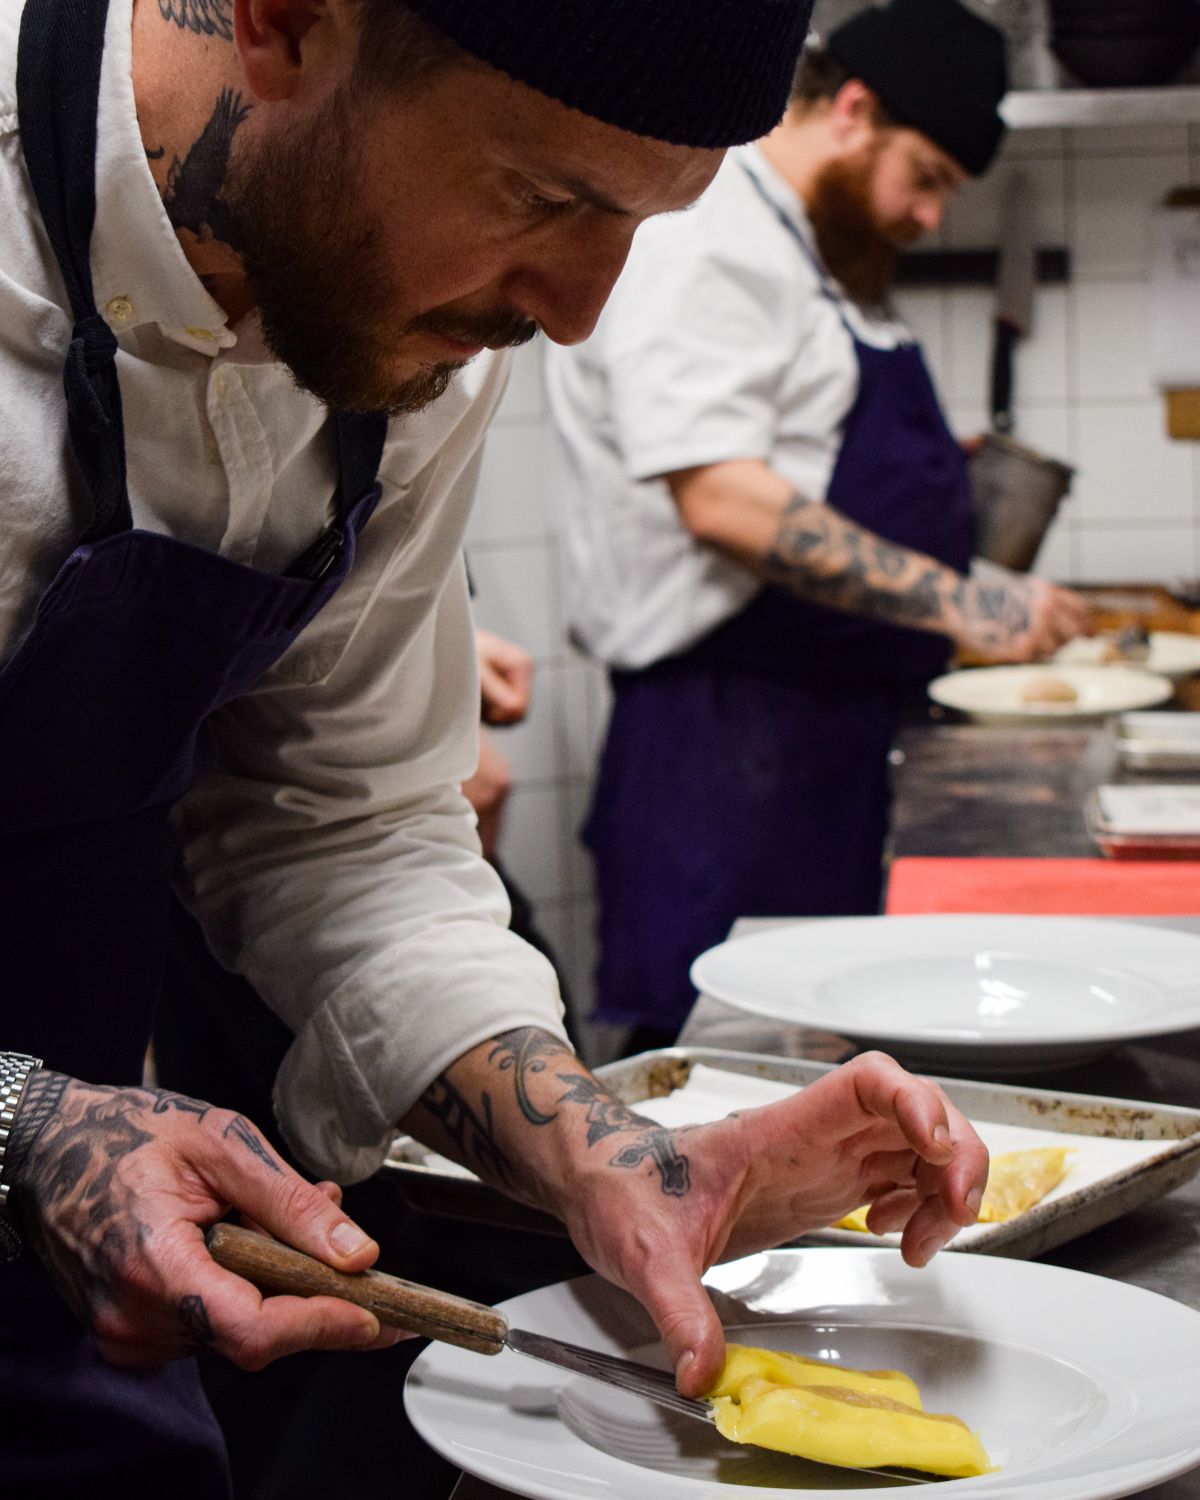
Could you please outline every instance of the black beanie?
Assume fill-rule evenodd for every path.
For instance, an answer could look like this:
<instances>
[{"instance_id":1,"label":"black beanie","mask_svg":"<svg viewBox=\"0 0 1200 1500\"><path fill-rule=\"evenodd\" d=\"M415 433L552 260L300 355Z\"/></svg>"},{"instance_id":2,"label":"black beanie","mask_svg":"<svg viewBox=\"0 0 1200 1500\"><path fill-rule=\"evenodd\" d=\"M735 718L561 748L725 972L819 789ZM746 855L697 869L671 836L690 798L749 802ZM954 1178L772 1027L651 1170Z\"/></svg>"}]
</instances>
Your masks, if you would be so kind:
<instances>
[{"instance_id":1,"label":"black beanie","mask_svg":"<svg viewBox=\"0 0 1200 1500\"><path fill-rule=\"evenodd\" d=\"M694 147L726 147L759 138L777 125L786 108L795 67L808 27L813 0L405 0L407 7L466 52L540 92L610 125L669 143Z\"/></svg>"},{"instance_id":2,"label":"black beanie","mask_svg":"<svg viewBox=\"0 0 1200 1500\"><path fill-rule=\"evenodd\" d=\"M828 33L826 50L876 93L894 119L927 135L974 176L985 171L998 149L1006 129L997 108L1009 85L1002 32L956 0L893 0L884 7L870 7Z\"/></svg>"}]
</instances>

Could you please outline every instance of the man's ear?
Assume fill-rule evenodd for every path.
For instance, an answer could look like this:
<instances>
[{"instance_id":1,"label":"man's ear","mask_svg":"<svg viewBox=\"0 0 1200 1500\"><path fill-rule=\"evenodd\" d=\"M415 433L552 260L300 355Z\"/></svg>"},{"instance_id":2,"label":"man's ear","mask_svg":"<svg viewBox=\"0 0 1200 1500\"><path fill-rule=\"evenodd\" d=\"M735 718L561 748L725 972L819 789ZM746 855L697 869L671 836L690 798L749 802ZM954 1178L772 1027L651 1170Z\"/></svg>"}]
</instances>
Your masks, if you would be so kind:
<instances>
[{"instance_id":1,"label":"man's ear","mask_svg":"<svg viewBox=\"0 0 1200 1500\"><path fill-rule=\"evenodd\" d=\"M287 100L311 85L316 75L333 66L341 70L347 65L346 50L351 60L357 45L357 23L351 6L338 0L234 0L234 33L247 86L257 99L264 101Z\"/></svg>"},{"instance_id":2,"label":"man's ear","mask_svg":"<svg viewBox=\"0 0 1200 1500\"><path fill-rule=\"evenodd\" d=\"M878 96L861 80L850 78L838 91L831 102L830 118L838 144L848 150L854 150L868 143L878 126L881 105Z\"/></svg>"}]
</instances>

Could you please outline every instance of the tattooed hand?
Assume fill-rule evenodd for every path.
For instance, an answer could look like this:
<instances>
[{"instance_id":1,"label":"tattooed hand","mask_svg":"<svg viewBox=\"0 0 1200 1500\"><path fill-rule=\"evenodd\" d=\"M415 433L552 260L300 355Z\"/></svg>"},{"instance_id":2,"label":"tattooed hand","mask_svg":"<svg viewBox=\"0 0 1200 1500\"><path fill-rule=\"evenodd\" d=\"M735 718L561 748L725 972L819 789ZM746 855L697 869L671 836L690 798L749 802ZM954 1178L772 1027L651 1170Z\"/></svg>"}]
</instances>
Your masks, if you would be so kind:
<instances>
[{"instance_id":1,"label":"tattooed hand","mask_svg":"<svg viewBox=\"0 0 1200 1500\"><path fill-rule=\"evenodd\" d=\"M1089 608L1083 597L1046 580L989 566L984 574L962 579L951 595L955 628L952 633L958 645L971 652L997 662L1025 662L1050 656L1065 643L1088 630Z\"/></svg>"},{"instance_id":2,"label":"tattooed hand","mask_svg":"<svg viewBox=\"0 0 1200 1500\"><path fill-rule=\"evenodd\" d=\"M31 1075L14 1125L6 1160L13 1204L24 1234L77 1316L93 1331L101 1354L116 1365L153 1366L208 1344L244 1368L257 1369L282 1355L309 1348L365 1348L395 1343L395 1332L382 1333L374 1315L336 1298L262 1297L249 1283L214 1264L204 1246L203 1229L236 1206L272 1234L340 1270L361 1271L375 1260L379 1248L340 1211L334 1185L312 1186L286 1166L244 1117L159 1089L97 1087L45 1069Z\"/></svg>"},{"instance_id":3,"label":"tattooed hand","mask_svg":"<svg viewBox=\"0 0 1200 1500\"><path fill-rule=\"evenodd\" d=\"M677 1130L662 1128L617 1101L559 1039L528 1027L508 1033L462 1057L428 1092L404 1125L514 1195L557 1212L590 1265L643 1302L668 1348L682 1392L695 1396L712 1385L724 1357L723 1331L699 1278L711 1264L781 1243L871 1203L870 1225L877 1233L901 1229L904 1258L920 1267L976 1216L986 1180L988 1155L971 1127L933 1083L912 1076L883 1054L861 1055L788 1100L709 1125Z\"/></svg>"}]
</instances>

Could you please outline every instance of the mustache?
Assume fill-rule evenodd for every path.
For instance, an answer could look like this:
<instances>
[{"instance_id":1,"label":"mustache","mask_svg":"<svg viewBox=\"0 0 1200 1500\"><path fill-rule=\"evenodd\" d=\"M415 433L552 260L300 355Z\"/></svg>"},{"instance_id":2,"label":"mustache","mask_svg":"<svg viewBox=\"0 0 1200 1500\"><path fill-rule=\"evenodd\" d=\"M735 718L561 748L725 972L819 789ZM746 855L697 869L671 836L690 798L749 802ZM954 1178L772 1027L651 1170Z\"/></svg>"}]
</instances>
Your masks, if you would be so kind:
<instances>
[{"instance_id":1,"label":"mustache","mask_svg":"<svg viewBox=\"0 0 1200 1500\"><path fill-rule=\"evenodd\" d=\"M531 341L539 331L538 323L511 310L503 310L477 315L452 314L434 309L413 319L408 326L409 331L427 332L469 344L483 344L494 349L519 347Z\"/></svg>"}]
</instances>

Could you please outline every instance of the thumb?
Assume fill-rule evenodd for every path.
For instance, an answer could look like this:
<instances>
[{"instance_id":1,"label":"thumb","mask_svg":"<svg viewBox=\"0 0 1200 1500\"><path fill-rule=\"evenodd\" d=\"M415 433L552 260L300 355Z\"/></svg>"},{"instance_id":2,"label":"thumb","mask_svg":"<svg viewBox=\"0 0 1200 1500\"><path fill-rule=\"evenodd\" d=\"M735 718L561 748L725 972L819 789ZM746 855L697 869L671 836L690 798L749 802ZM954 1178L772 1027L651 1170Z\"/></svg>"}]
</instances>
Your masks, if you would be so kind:
<instances>
[{"instance_id":1,"label":"thumb","mask_svg":"<svg viewBox=\"0 0 1200 1500\"><path fill-rule=\"evenodd\" d=\"M694 1397L701 1395L716 1383L724 1364L725 1346L723 1330L711 1301L693 1265L684 1257L660 1258L647 1268L654 1276L641 1287L629 1286L651 1317L668 1352L680 1394Z\"/></svg>"}]
</instances>

